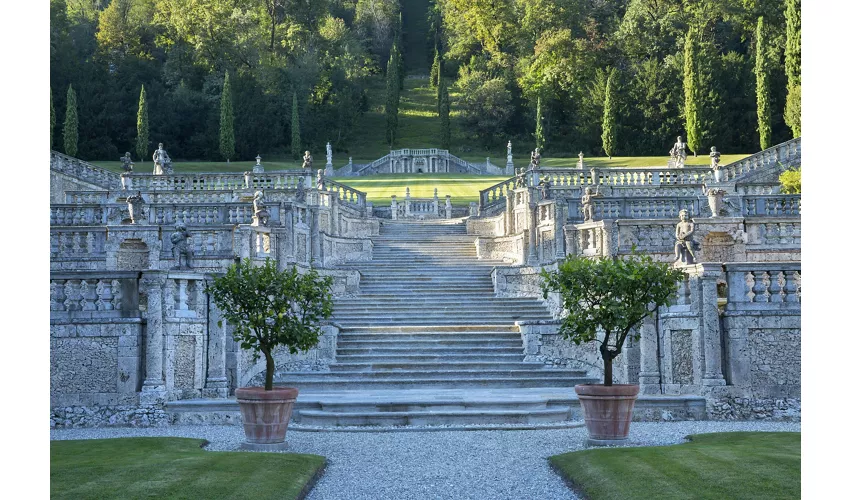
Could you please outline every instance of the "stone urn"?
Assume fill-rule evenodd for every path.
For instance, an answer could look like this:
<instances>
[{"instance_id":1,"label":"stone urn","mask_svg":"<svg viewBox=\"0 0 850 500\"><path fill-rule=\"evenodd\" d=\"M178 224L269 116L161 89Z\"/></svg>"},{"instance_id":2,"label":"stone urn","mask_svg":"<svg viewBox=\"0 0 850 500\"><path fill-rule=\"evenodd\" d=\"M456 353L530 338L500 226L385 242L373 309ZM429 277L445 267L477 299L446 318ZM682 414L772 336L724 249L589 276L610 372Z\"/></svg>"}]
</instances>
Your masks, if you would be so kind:
<instances>
[{"instance_id":1,"label":"stone urn","mask_svg":"<svg viewBox=\"0 0 850 500\"><path fill-rule=\"evenodd\" d=\"M712 213L712 218L718 217L722 215L723 197L727 192L721 189L712 188L707 191L707 196L709 207Z\"/></svg>"},{"instance_id":2,"label":"stone urn","mask_svg":"<svg viewBox=\"0 0 850 500\"><path fill-rule=\"evenodd\" d=\"M635 402L639 389L639 385L621 384L615 384L611 386L606 386L599 384L582 384L574 387L581 404L587 429L589 434L588 444L597 446L602 445L610 445L623 443L627 440Z\"/></svg>"},{"instance_id":3,"label":"stone urn","mask_svg":"<svg viewBox=\"0 0 850 500\"><path fill-rule=\"evenodd\" d=\"M240 408L246 440L242 445L243 449L262 451L278 451L286 448L285 439L286 433L298 392L297 388L277 387L269 391L261 387L236 388L235 394Z\"/></svg>"}]
</instances>

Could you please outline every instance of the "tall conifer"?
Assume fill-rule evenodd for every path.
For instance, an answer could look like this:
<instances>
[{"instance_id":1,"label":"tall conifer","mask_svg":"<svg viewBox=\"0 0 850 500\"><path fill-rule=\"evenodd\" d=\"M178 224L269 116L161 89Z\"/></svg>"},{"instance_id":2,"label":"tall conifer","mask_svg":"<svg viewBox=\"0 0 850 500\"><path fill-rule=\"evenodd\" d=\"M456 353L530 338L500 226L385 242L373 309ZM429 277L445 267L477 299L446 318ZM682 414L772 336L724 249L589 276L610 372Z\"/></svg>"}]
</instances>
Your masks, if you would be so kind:
<instances>
[{"instance_id":1,"label":"tall conifer","mask_svg":"<svg viewBox=\"0 0 850 500\"><path fill-rule=\"evenodd\" d=\"M756 31L755 64L756 90L757 108L758 128L760 140L760 145L762 150L767 149L771 144L771 122L769 86L769 79L766 54L766 41L764 23L764 16L759 16Z\"/></svg>"},{"instance_id":2,"label":"tall conifer","mask_svg":"<svg viewBox=\"0 0 850 500\"><path fill-rule=\"evenodd\" d=\"M787 79L787 95L784 116L786 124L792 129L794 137L800 137L801 131L801 0L786 0L786 8L785 12L786 26L785 66Z\"/></svg>"},{"instance_id":3,"label":"tall conifer","mask_svg":"<svg viewBox=\"0 0 850 500\"><path fill-rule=\"evenodd\" d=\"M606 87L602 125L602 142L603 148L609 159L612 157L616 143L616 124L615 115L616 99L615 95L616 75L616 69L612 69L609 74Z\"/></svg>"},{"instance_id":4,"label":"tall conifer","mask_svg":"<svg viewBox=\"0 0 850 500\"><path fill-rule=\"evenodd\" d=\"M684 59L684 110L686 123L687 145L696 156L702 144L702 130L703 126L702 107L702 101L705 97L701 95L699 68L699 56L696 31L694 27L690 27L685 38Z\"/></svg>"},{"instance_id":5,"label":"tall conifer","mask_svg":"<svg viewBox=\"0 0 850 500\"><path fill-rule=\"evenodd\" d=\"M291 150L293 157L297 160L302 153L301 148L302 150L299 114L297 96L296 92L293 89L291 116Z\"/></svg>"},{"instance_id":6,"label":"tall conifer","mask_svg":"<svg viewBox=\"0 0 850 500\"><path fill-rule=\"evenodd\" d=\"M430 74L430 86L437 89L439 82L439 75L441 60L439 52L435 45L434 55L434 59L431 67Z\"/></svg>"},{"instance_id":7,"label":"tall conifer","mask_svg":"<svg viewBox=\"0 0 850 500\"><path fill-rule=\"evenodd\" d=\"M148 111L146 99L146 93L144 85L142 85L140 93L137 115L137 124L136 153L142 161L148 156L149 132Z\"/></svg>"},{"instance_id":8,"label":"tall conifer","mask_svg":"<svg viewBox=\"0 0 850 500\"><path fill-rule=\"evenodd\" d=\"M53 138L56 120L55 112L54 107L52 96L52 86L50 89L50 149L53 150Z\"/></svg>"},{"instance_id":9,"label":"tall conifer","mask_svg":"<svg viewBox=\"0 0 850 500\"><path fill-rule=\"evenodd\" d=\"M537 100L536 115L535 138L536 147L543 151L545 142L543 123L542 101L541 96L538 95Z\"/></svg>"},{"instance_id":10,"label":"tall conifer","mask_svg":"<svg viewBox=\"0 0 850 500\"><path fill-rule=\"evenodd\" d=\"M438 70L440 76L438 86L438 110L440 121L440 148L448 150L450 147L451 138L450 121L450 102L448 90L448 84L443 74L442 69Z\"/></svg>"},{"instance_id":11,"label":"tall conifer","mask_svg":"<svg viewBox=\"0 0 850 500\"><path fill-rule=\"evenodd\" d=\"M386 78L386 104L385 108L386 122L386 140L392 149L395 142L398 125L399 85L399 77L397 60L398 54L397 46L394 42L387 65Z\"/></svg>"},{"instance_id":12,"label":"tall conifer","mask_svg":"<svg viewBox=\"0 0 850 500\"><path fill-rule=\"evenodd\" d=\"M232 102L231 87L229 76L229 72L226 71L222 91L220 102L220 154L229 162L230 158L235 157L235 146L234 123Z\"/></svg>"},{"instance_id":13,"label":"tall conifer","mask_svg":"<svg viewBox=\"0 0 850 500\"><path fill-rule=\"evenodd\" d=\"M66 102L66 111L63 134L64 144L64 153L70 156L76 156L78 151L78 115L76 94L71 85L69 85Z\"/></svg>"}]
</instances>

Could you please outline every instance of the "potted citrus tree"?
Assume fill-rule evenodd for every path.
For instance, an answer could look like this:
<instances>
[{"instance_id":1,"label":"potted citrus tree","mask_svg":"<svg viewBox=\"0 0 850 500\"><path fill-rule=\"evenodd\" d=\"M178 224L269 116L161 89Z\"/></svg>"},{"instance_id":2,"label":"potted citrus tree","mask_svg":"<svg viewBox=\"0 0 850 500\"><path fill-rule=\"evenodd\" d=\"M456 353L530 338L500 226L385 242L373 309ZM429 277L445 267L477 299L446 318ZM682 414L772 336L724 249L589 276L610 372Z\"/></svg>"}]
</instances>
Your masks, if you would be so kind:
<instances>
[{"instance_id":1,"label":"potted citrus tree","mask_svg":"<svg viewBox=\"0 0 850 500\"><path fill-rule=\"evenodd\" d=\"M248 387L235 389L246 437L245 448L260 450L283 449L286 431L298 393L295 387L274 387L275 360L272 353L279 346L287 347L292 354L309 350L318 344L321 331L319 322L332 314L331 277L319 277L315 270L300 274L294 266L283 270L278 270L276 261L270 259L261 264L246 259L232 265L224 275L214 278L207 291L221 311L222 316L233 328L233 336L242 348L264 356L266 366L264 387Z\"/></svg>"},{"instance_id":2,"label":"potted citrus tree","mask_svg":"<svg viewBox=\"0 0 850 500\"><path fill-rule=\"evenodd\" d=\"M669 305L675 294L679 282L686 278L686 274L666 263L654 262L648 255L636 254L623 259L602 258L593 260L577 256L568 256L553 273L543 271L543 296L548 297L548 292L558 292L564 310L559 331L564 338L575 343L598 342L604 373L604 383L577 385L575 389L581 403L590 437L589 444L612 444L627 439L633 408L639 389L639 385L613 384L613 361L620 354L629 335L639 340L639 328L644 319L659 307Z\"/></svg>"}]
</instances>

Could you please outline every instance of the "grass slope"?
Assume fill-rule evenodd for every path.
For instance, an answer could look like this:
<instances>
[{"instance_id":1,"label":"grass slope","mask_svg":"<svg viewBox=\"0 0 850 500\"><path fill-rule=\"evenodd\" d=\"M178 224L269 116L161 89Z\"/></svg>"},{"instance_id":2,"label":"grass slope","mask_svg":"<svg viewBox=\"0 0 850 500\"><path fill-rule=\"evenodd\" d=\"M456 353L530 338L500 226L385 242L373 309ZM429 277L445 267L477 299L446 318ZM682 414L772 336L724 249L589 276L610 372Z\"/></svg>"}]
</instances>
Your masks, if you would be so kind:
<instances>
[{"instance_id":1,"label":"grass slope","mask_svg":"<svg viewBox=\"0 0 850 500\"><path fill-rule=\"evenodd\" d=\"M201 499L260 498L296 499L304 487L325 464L325 457L299 454L224 452L208 452L199 448L204 440L177 438L126 438L118 439L66 441L51 441L50 498L94 498L103 499L164 498Z\"/></svg>"},{"instance_id":2,"label":"grass slope","mask_svg":"<svg viewBox=\"0 0 850 500\"><path fill-rule=\"evenodd\" d=\"M472 201L478 201L480 191L506 179L506 177L473 175L468 174L392 174L357 177L343 177L333 179L367 193L367 200L371 202L376 206L386 206L391 204L391 195L396 195L399 202L405 198L405 188L410 186L411 198L433 198L434 191L437 187L440 200L444 203L446 195L450 195L454 206L465 205Z\"/></svg>"},{"instance_id":3,"label":"grass slope","mask_svg":"<svg viewBox=\"0 0 850 500\"><path fill-rule=\"evenodd\" d=\"M781 433L744 432L694 435L691 443L660 447L618 448L587 450L549 457L551 465L590 499L622 500L649 499L770 499L801 498L801 462L800 433Z\"/></svg>"}]
</instances>

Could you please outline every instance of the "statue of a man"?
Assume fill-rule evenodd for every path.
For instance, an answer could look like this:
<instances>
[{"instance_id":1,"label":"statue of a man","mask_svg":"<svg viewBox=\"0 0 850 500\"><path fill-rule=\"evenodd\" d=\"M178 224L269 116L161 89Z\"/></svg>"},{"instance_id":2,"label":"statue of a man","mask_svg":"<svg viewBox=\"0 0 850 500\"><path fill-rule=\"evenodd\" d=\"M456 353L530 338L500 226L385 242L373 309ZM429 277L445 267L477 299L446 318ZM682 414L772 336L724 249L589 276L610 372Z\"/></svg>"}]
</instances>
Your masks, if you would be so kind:
<instances>
[{"instance_id":1,"label":"statue of a man","mask_svg":"<svg viewBox=\"0 0 850 500\"><path fill-rule=\"evenodd\" d=\"M310 151L305 151L304 155L303 160L302 168L306 169L310 169L312 168L313 160Z\"/></svg>"},{"instance_id":2,"label":"statue of a man","mask_svg":"<svg viewBox=\"0 0 850 500\"><path fill-rule=\"evenodd\" d=\"M578 160L577 167L580 168L584 168L584 164L583 160L584 156L582 151L578 155Z\"/></svg>"},{"instance_id":3,"label":"statue of a man","mask_svg":"<svg viewBox=\"0 0 850 500\"><path fill-rule=\"evenodd\" d=\"M589 222L593 221L594 212L593 209L593 198L602 196L599 192L599 185L597 185L596 193L592 193L590 187L586 187L583 194L581 198L582 211L583 217L585 222Z\"/></svg>"},{"instance_id":4,"label":"statue of a man","mask_svg":"<svg viewBox=\"0 0 850 500\"><path fill-rule=\"evenodd\" d=\"M126 172L132 173L133 171L134 164L131 159L131 155L130 152L126 152L124 156L119 159L122 163L122 169Z\"/></svg>"},{"instance_id":5,"label":"statue of a man","mask_svg":"<svg viewBox=\"0 0 850 500\"><path fill-rule=\"evenodd\" d=\"M670 156L675 166L679 167L683 167L687 156L686 147L686 143L682 141L681 136L677 136L677 140L670 151Z\"/></svg>"},{"instance_id":6,"label":"statue of a man","mask_svg":"<svg viewBox=\"0 0 850 500\"><path fill-rule=\"evenodd\" d=\"M173 269L181 270L190 269L192 253L189 247L188 239L190 235L184 223L177 223L175 226L175 231L171 234L170 239L172 246L172 255L176 264Z\"/></svg>"},{"instance_id":7,"label":"statue of a man","mask_svg":"<svg viewBox=\"0 0 850 500\"><path fill-rule=\"evenodd\" d=\"M508 156L512 156L512 144L510 140L509 141L507 145L507 154Z\"/></svg>"},{"instance_id":8,"label":"statue of a man","mask_svg":"<svg viewBox=\"0 0 850 500\"><path fill-rule=\"evenodd\" d=\"M693 222L689 221L689 215L688 210L684 209L679 212L680 221L676 227L676 242L674 247L675 263L691 264L695 263L695 259L693 237L695 226Z\"/></svg>"},{"instance_id":9,"label":"statue of a man","mask_svg":"<svg viewBox=\"0 0 850 500\"><path fill-rule=\"evenodd\" d=\"M715 146L712 146L709 155L711 159L711 168L716 171L720 166L719 161L720 163L721 154L717 151Z\"/></svg>"},{"instance_id":10,"label":"statue of a man","mask_svg":"<svg viewBox=\"0 0 850 500\"><path fill-rule=\"evenodd\" d=\"M317 189L319 190L323 190L325 189L324 184L324 176L325 170L320 168L317 172Z\"/></svg>"},{"instance_id":11,"label":"statue of a man","mask_svg":"<svg viewBox=\"0 0 850 500\"><path fill-rule=\"evenodd\" d=\"M304 183L304 177L299 177L297 182L295 199L299 202L304 202L306 199L306 193Z\"/></svg>"},{"instance_id":12,"label":"statue of a man","mask_svg":"<svg viewBox=\"0 0 850 500\"><path fill-rule=\"evenodd\" d=\"M541 200L549 200L551 193L551 182L550 177L547 175L542 178L539 183L539 187L541 194Z\"/></svg>"},{"instance_id":13,"label":"statue of a man","mask_svg":"<svg viewBox=\"0 0 850 500\"><path fill-rule=\"evenodd\" d=\"M328 164L332 164L332 147L329 141L326 145L326 155L327 159L326 163Z\"/></svg>"},{"instance_id":14,"label":"statue of a man","mask_svg":"<svg viewBox=\"0 0 850 500\"><path fill-rule=\"evenodd\" d=\"M163 143L159 143L158 148L153 155L154 169L153 173L156 175L161 175L173 173L172 163L170 158L163 146Z\"/></svg>"},{"instance_id":15,"label":"statue of a man","mask_svg":"<svg viewBox=\"0 0 850 500\"><path fill-rule=\"evenodd\" d=\"M270 216L263 203L264 194L262 190L258 190L254 192L253 201L253 208L254 212L253 219L254 225L262 225L264 226L268 224L268 220Z\"/></svg>"},{"instance_id":16,"label":"statue of a man","mask_svg":"<svg viewBox=\"0 0 850 500\"><path fill-rule=\"evenodd\" d=\"M539 168L540 166L540 157L539 148L535 148L533 152L531 154L531 170L535 170Z\"/></svg>"},{"instance_id":17,"label":"statue of a man","mask_svg":"<svg viewBox=\"0 0 850 500\"><path fill-rule=\"evenodd\" d=\"M135 224L141 220L144 215L144 200L139 191L137 194L128 196L126 200L128 204L128 209L131 223Z\"/></svg>"}]
</instances>

